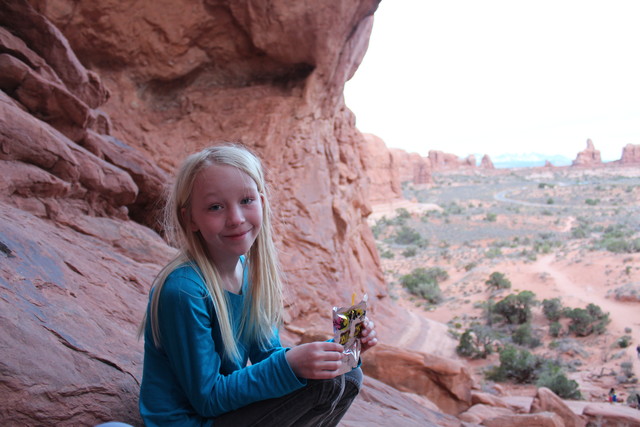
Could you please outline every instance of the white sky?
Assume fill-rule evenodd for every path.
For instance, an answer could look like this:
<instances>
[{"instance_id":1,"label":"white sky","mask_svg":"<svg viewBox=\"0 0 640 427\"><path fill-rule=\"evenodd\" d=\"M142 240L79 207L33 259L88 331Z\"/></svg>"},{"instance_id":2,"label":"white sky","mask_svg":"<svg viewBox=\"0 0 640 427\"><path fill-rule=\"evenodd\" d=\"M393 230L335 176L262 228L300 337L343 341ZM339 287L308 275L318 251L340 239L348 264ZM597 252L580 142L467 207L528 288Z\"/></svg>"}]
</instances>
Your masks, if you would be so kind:
<instances>
[{"instance_id":1,"label":"white sky","mask_svg":"<svg viewBox=\"0 0 640 427\"><path fill-rule=\"evenodd\" d=\"M432 148L463 156L473 154L536 153L574 158L590 138L605 160L619 160L624 144L640 144L640 1L636 0L529 0L383 0L377 11L367 54L355 75L345 88L346 105L356 114L356 125L360 131L379 135L387 145L426 155Z\"/></svg>"}]
</instances>

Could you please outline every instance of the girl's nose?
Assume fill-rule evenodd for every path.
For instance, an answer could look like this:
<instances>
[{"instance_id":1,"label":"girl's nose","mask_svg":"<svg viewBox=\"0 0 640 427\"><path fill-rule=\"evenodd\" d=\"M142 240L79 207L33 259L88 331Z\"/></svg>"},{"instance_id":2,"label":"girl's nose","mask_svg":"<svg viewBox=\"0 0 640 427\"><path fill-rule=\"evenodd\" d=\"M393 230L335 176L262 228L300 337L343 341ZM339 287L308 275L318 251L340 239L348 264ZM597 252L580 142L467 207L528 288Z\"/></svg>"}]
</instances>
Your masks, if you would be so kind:
<instances>
[{"instance_id":1,"label":"girl's nose","mask_svg":"<svg viewBox=\"0 0 640 427\"><path fill-rule=\"evenodd\" d=\"M228 226L233 226L241 224L244 222L244 216L242 210L239 206L235 206L228 208L227 223Z\"/></svg>"}]
</instances>

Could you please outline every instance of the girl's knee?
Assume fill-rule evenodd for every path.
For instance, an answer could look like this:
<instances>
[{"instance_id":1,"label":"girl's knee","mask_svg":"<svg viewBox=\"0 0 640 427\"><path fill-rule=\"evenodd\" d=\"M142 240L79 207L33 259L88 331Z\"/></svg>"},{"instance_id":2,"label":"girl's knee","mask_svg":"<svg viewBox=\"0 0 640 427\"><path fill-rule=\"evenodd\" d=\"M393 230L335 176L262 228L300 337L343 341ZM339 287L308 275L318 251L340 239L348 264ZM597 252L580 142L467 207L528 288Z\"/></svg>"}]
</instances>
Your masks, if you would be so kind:
<instances>
[{"instance_id":1,"label":"girl's knee","mask_svg":"<svg viewBox=\"0 0 640 427\"><path fill-rule=\"evenodd\" d=\"M357 367L349 372L345 373L345 383L353 386L359 391L362 385L363 379L363 373L360 367Z\"/></svg>"}]
</instances>

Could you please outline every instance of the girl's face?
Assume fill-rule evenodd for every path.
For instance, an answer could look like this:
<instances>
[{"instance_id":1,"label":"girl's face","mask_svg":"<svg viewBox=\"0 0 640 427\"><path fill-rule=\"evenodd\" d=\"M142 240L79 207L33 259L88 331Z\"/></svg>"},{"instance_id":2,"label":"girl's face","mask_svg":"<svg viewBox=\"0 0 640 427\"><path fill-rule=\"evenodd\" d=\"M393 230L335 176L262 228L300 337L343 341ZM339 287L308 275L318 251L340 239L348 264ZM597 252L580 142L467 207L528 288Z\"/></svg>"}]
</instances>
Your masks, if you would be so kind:
<instances>
[{"instance_id":1,"label":"girl's face","mask_svg":"<svg viewBox=\"0 0 640 427\"><path fill-rule=\"evenodd\" d=\"M263 219L262 196L258 191L256 184L247 174L232 166L213 164L200 171L196 177L194 183L191 201L191 218L187 218L192 232L200 232L206 243L211 257L214 263L237 260L239 256L247 253L258 235Z\"/></svg>"}]
</instances>

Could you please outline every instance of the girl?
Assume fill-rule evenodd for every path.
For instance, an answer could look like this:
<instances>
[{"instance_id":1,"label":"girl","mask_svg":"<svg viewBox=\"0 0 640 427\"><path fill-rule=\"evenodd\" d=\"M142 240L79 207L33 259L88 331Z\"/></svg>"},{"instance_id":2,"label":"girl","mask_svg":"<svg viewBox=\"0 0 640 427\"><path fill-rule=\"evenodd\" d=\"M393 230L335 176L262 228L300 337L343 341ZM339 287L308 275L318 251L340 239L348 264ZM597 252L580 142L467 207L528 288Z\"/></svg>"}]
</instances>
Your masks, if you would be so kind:
<instances>
[{"instance_id":1,"label":"girl","mask_svg":"<svg viewBox=\"0 0 640 427\"><path fill-rule=\"evenodd\" d=\"M165 223L167 235L180 250L175 259L163 268L154 282L149 304L141 330L145 337L144 365L139 404L142 418L147 426L337 425L359 391L362 379L360 367L339 376L343 346L332 342L312 342L288 349L281 346L276 326L281 322L283 309L281 281L271 227L270 210L260 160L245 148L235 145L224 145L206 149L187 158L178 173L165 207ZM362 352L378 343L373 324L367 318L362 334Z\"/></svg>"}]
</instances>

